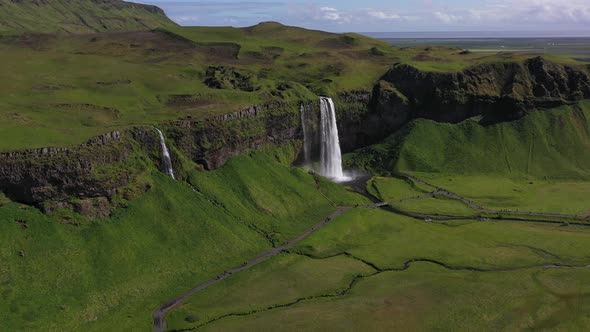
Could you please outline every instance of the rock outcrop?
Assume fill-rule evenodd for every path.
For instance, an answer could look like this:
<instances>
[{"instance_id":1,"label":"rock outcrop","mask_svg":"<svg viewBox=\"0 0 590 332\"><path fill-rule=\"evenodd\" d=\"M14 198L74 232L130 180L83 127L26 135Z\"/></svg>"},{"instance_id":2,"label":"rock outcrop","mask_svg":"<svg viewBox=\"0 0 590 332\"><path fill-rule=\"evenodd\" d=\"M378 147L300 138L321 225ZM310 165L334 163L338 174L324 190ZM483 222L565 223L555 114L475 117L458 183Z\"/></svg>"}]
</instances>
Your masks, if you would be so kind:
<instances>
[{"instance_id":1,"label":"rock outcrop","mask_svg":"<svg viewBox=\"0 0 590 332\"><path fill-rule=\"evenodd\" d=\"M438 121L456 123L470 117L480 115L484 116L484 122L510 121L519 118L528 112L540 109L553 107L577 101L584 98L590 98L590 77L584 69L549 62L540 56L520 63L513 62L484 64L469 68L457 73L441 73L425 72L408 65L396 65L383 76L381 86L391 84L390 89L402 99L384 100L382 95L376 94L374 101L375 105L383 110L390 109L396 113L401 113L398 117L427 118ZM408 115L402 114L408 111L404 108L396 109L401 104L407 104L412 112ZM383 92L382 88L377 92Z\"/></svg>"},{"instance_id":2,"label":"rock outcrop","mask_svg":"<svg viewBox=\"0 0 590 332\"><path fill-rule=\"evenodd\" d=\"M0 153L0 189L6 196L15 201L39 207L46 211L50 211L61 208L71 208L80 213L95 218L108 216L113 207L110 203L123 187L129 185L142 170L129 167L128 162L133 152L138 149L133 138L141 129L135 128L123 132L116 131L95 137L80 146L69 148L56 148L52 147ZM146 144L143 149L147 151L151 144ZM153 144L153 151L157 151L157 145Z\"/></svg>"},{"instance_id":3,"label":"rock outcrop","mask_svg":"<svg viewBox=\"0 0 590 332\"><path fill-rule=\"evenodd\" d=\"M204 82L208 87L218 89L235 89L250 92L258 90L261 88L257 85L257 80L254 74L233 68L228 68L224 66L210 66L205 73L206 78Z\"/></svg>"},{"instance_id":4,"label":"rock outcrop","mask_svg":"<svg viewBox=\"0 0 590 332\"><path fill-rule=\"evenodd\" d=\"M203 165L204 169L211 170L223 165L228 158L238 155L249 149L256 149L269 144L283 144L301 138L301 134L299 110L299 105L276 102L252 107L236 112L218 116L202 121L197 121L190 119L179 120L165 126L167 136L183 154L199 164Z\"/></svg>"},{"instance_id":5,"label":"rock outcrop","mask_svg":"<svg viewBox=\"0 0 590 332\"><path fill-rule=\"evenodd\" d=\"M400 129L403 125L416 118L425 118L441 122L457 123L474 116L481 116L481 124L515 120L522 117L528 112L556 107L590 98L590 78L588 68L571 66L553 63L541 57L537 57L520 63L512 62L483 64L453 73L426 72L406 64L396 64L385 74L374 88L364 110L361 105L367 100L366 93L357 91L341 94L337 100L338 110L345 110L339 114L339 128L343 151L347 152L371 144L376 143ZM356 105L357 112L345 112L352 105Z\"/></svg>"}]
</instances>

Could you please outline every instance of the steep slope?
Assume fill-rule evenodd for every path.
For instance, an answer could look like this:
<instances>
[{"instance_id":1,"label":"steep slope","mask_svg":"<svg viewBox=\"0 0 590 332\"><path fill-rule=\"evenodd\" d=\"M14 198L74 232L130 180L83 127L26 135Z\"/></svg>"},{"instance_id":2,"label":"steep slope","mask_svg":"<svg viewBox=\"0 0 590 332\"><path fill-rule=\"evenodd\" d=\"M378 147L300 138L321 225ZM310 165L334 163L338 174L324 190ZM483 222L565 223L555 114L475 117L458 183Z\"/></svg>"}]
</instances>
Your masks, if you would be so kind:
<instances>
[{"instance_id":1,"label":"steep slope","mask_svg":"<svg viewBox=\"0 0 590 332\"><path fill-rule=\"evenodd\" d=\"M0 309L4 313L0 325L2 331L28 330L41 331L98 331L147 330L151 328L150 312L165 299L174 297L197 283L243 262L275 244L280 244L301 234L332 213L335 208L329 200L342 204L366 204L363 198L347 192L344 187L316 180L303 169L293 168L288 165L297 152L294 146L284 146L279 149L269 149L234 158L222 168L211 172L199 172L189 163L189 183L176 181L158 171L146 155L139 153L134 158L146 171L142 177L150 191L128 202L108 219L90 220L65 210L46 215L37 210L8 200L0 194Z\"/></svg>"},{"instance_id":2,"label":"steep slope","mask_svg":"<svg viewBox=\"0 0 590 332\"><path fill-rule=\"evenodd\" d=\"M457 174L494 174L502 176L523 176L578 179L590 177L590 102L584 101L578 105L561 107L556 109L528 114L522 119L485 126L472 119L458 124L440 123L430 120L421 119L413 121L381 143L361 150L348 156L348 164L352 167L358 167L385 174L396 171L412 171Z\"/></svg>"},{"instance_id":3,"label":"steep slope","mask_svg":"<svg viewBox=\"0 0 590 332\"><path fill-rule=\"evenodd\" d=\"M76 33L89 33L111 31L127 31L152 29L160 27L171 27L176 24L168 19L163 11L155 6L140 4L118 0L0 0L0 33L13 33L32 32L51 33L55 32Z\"/></svg>"}]
</instances>

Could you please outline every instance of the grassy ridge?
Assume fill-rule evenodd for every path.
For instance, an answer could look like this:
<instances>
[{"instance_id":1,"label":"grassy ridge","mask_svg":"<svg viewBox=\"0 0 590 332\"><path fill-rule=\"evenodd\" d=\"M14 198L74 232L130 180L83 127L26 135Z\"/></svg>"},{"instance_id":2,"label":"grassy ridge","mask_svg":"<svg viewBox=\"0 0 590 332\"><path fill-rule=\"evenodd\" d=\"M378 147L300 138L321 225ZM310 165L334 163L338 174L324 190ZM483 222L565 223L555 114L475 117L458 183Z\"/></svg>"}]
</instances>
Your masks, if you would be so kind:
<instances>
[{"instance_id":1,"label":"grassy ridge","mask_svg":"<svg viewBox=\"0 0 590 332\"><path fill-rule=\"evenodd\" d=\"M174 181L152 168L149 179L152 189L107 220L88 221L62 211L47 216L35 209L1 199L0 210L0 299L0 309L4 314L0 326L1 330L77 330L150 329L151 311L163 301L174 297L198 283L206 280L270 247L269 240L280 242L320 221L333 211L333 205L316 190L314 178L302 170L290 168L284 161L293 155L293 147L280 150L270 150L236 158L225 167L208 173L193 172L190 179L199 192L187 184ZM324 193L332 199L356 199L345 188L335 186Z\"/></svg>"},{"instance_id":2,"label":"grassy ridge","mask_svg":"<svg viewBox=\"0 0 590 332\"><path fill-rule=\"evenodd\" d=\"M396 170L451 174L491 174L514 177L526 176L543 178L572 179L589 178L590 156L587 152L590 148L590 102L584 101L578 106L565 106L554 110L532 113L517 121L484 126L472 120L467 120L460 124L437 123L429 120L417 120L382 143L362 150L348 157L348 163L352 166L385 173Z\"/></svg>"},{"instance_id":3,"label":"grassy ridge","mask_svg":"<svg viewBox=\"0 0 590 332\"><path fill-rule=\"evenodd\" d=\"M160 27L171 27L176 25L157 7L115 0L104 1L82 0L71 1L63 0L40 1L36 0L22 0L18 1L6 0L0 0L0 33L40 32L45 33L55 32L70 33L87 33L111 31L138 30L152 29Z\"/></svg>"}]
</instances>

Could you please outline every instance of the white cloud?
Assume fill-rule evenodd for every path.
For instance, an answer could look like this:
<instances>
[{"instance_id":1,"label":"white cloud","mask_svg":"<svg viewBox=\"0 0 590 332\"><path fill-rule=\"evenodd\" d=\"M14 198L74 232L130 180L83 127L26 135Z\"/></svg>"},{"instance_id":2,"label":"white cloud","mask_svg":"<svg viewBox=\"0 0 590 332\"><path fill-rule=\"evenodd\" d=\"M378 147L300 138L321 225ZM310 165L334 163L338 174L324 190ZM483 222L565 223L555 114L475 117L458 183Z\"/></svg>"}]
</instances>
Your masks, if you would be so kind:
<instances>
[{"instance_id":1,"label":"white cloud","mask_svg":"<svg viewBox=\"0 0 590 332\"><path fill-rule=\"evenodd\" d=\"M497 0L482 6L474 6L473 8L466 10L457 9L443 12L439 11L433 13L434 17L445 23L454 23L464 19L467 24L477 24L498 25L507 24L516 26L526 24L531 24L535 25L544 24L577 24L590 23L590 1L586 0L565 0L561 1L549 0Z\"/></svg>"},{"instance_id":2,"label":"white cloud","mask_svg":"<svg viewBox=\"0 0 590 332\"><path fill-rule=\"evenodd\" d=\"M319 18L325 20L334 22L339 24L348 23L352 20L352 16L345 12L339 11L338 9L331 7L320 7L319 10L320 13Z\"/></svg>"},{"instance_id":3,"label":"white cloud","mask_svg":"<svg viewBox=\"0 0 590 332\"><path fill-rule=\"evenodd\" d=\"M462 17L460 16L437 11L433 13L434 17L444 23L454 23L459 21L462 20Z\"/></svg>"},{"instance_id":4,"label":"white cloud","mask_svg":"<svg viewBox=\"0 0 590 332\"><path fill-rule=\"evenodd\" d=\"M402 19L402 16L399 15L394 13L387 13L383 11L369 11L368 14L369 16L382 20L398 20Z\"/></svg>"},{"instance_id":5,"label":"white cloud","mask_svg":"<svg viewBox=\"0 0 590 332\"><path fill-rule=\"evenodd\" d=\"M363 1L355 8L339 8L336 1L323 0L323 5L316 5L317 0L247 0L243 1L231 0L189 0L185 1L145 0L162 6L173 19L182 24L189 25L225 25L229 24L239 26L253 25L261 21L276 20L288 24L335 31L347 30L354 31L382 31L434 29L453 29L486 30L509 29L513 30L528 29L590 31L590 0L488 0L472 1L459 6L440 0L413 0L414 5L403 7L403 11L392 4L378 7L363 7Z\"/></svg>"}]
</instances>

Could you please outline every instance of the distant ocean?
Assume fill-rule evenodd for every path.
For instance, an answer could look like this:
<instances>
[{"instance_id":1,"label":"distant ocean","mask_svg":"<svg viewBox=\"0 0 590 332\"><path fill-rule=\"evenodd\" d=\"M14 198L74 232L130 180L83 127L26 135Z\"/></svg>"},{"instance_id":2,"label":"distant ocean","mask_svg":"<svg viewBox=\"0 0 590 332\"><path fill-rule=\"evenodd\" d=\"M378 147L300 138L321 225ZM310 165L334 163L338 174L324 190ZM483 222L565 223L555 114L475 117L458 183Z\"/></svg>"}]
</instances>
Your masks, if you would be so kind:
<instances>
[{"instance_id":1,"label":"distant ocean","mask_svg":"<svg viewBox=\"0 0 590 332\"><path fill-rule=\"evenodd\" d=\"M360 32L360 34L376 38L385 39L477 39L500 38L564 38L571 37L575 38L586 37L590 37L590 28L586 31L446 31L424 32Z\"/></svg>"},{"instance_id":2,"label":"distant ocean","mask_svg":"<svg viewBox=\"0 0 590 332\"><path fill-rule=\"evenodd\" d=\"M363 33L366 35L384 40L398 47L442 46L459 48L477 52L493 53L504 52L516 52L534 54L553 54L571 57L580 61L590 62L590 32L563 33L547 32L392 32L388 33L378 32L376 33Z\"/></svg>"}]
</instances>

